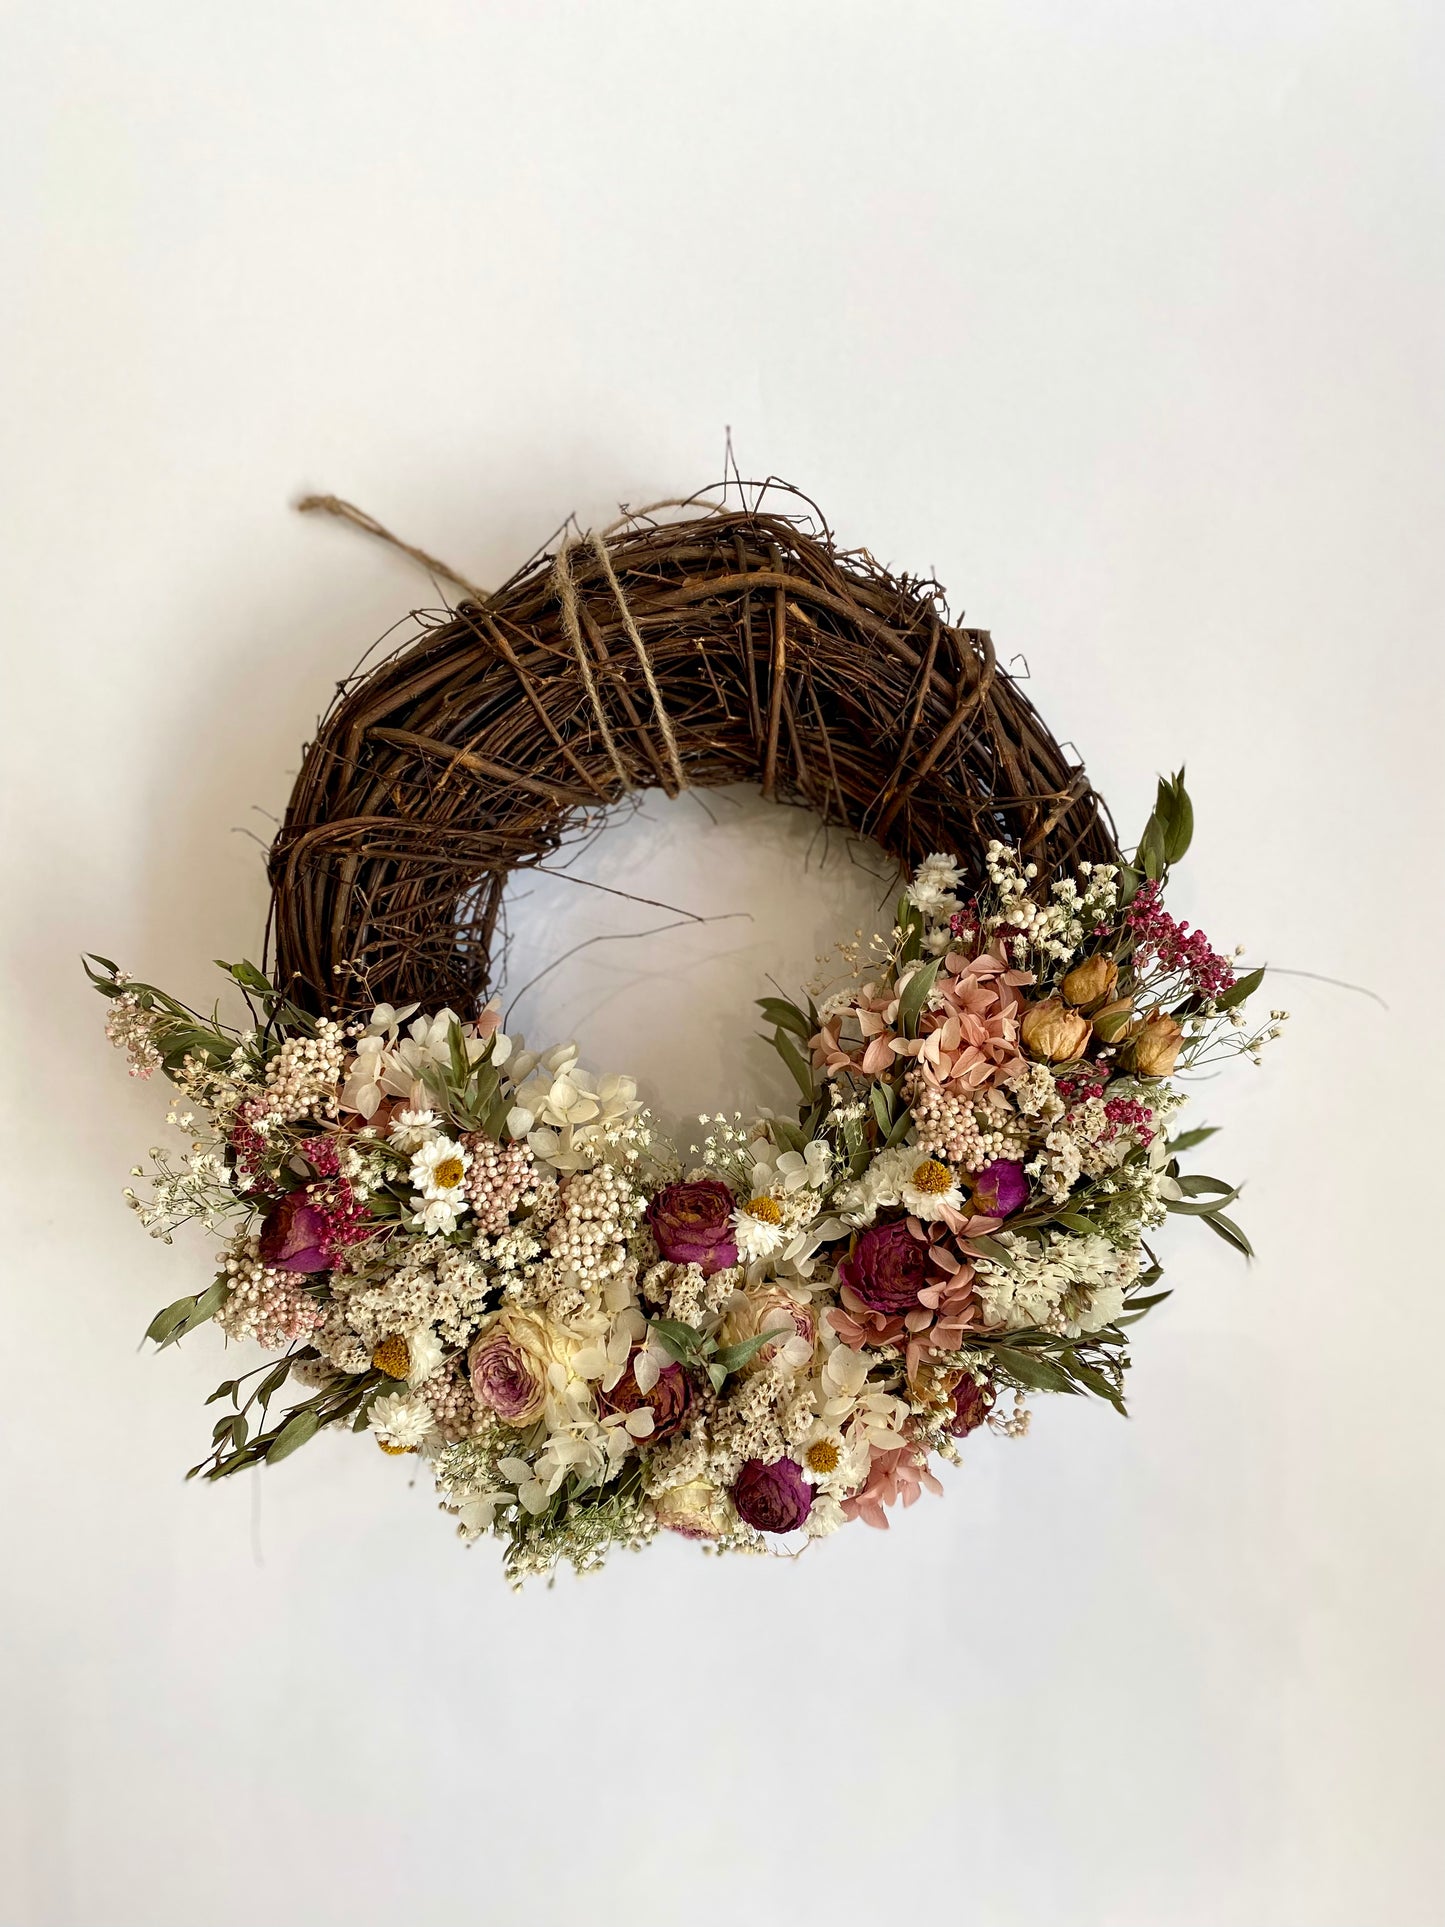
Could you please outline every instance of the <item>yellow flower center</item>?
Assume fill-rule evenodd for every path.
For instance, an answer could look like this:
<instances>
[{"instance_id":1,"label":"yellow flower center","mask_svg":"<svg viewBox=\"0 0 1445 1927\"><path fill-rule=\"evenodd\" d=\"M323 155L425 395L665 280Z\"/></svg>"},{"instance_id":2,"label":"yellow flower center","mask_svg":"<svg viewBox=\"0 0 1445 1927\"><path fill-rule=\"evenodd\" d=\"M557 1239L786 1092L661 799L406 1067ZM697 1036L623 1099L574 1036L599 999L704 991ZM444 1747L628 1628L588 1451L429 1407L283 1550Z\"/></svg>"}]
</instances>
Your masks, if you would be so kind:
<instances>
[{"instance_id":1,"label":"yellow flower center","mask_svg":"<svg viewBox=\"0 0 1445 1927\"><path fill-rule=\"evenodd\" d=\"M403 1379L407 1377L410 1367L409 1347L405 1338L397 1333L383 1339L373 1352L371 1362L374 1368L395 1379Z\"/></svg>"},{"instance_id":2,"label":"yellow flower center","mask_svg":"<svg viewBox=\"0 0 1445 1927\"><path fill-rule=\"evenodd\" d=\"M782 1208L775 1199L766 1195L760 1195L749 1200L744 1208L747 1214L761 1221L776 1225L782 1224Z\"/></svg>"},{"instance_id":3,"label":"yellow flower center","mask_svg":"<svg viewBox=\"0 0 1445 1927\"><path fill-rule=\"evenodd\" d=\"M392 1443L378 1436L377 1443L382 1451L389 1455L404 1455L413 1449Z\"/></svg>"},{"instance_id":4,"label":"yellow flower center","mask_svg":"<svg viewBox=\"0 0 1445 1927\"><path fill-rule=\"evenodd\" d=\"M914 1188L928 1195L941 1195L952 1188L953 1180L951 1173L942 1163L934 1159L927 1159L913 1171L911 1182Z\"/></svg>"},{"instance_id":5,"label":"yellow flower center","mask_svg":"<svg viewBox=\"0 0 1445 1927\"><path fill-rule=\"evenodd\" d=\"M805 1453L805 1463L810 1471L823 1476L829 1475L837 1469L840 1457L836 1444L830 1439L819 1439L810 1444Z\"/></svg>"},{"instance_id":6,"label":"yellow flower center","mask_svg":"<svg viewBox=\"0 0 1445 1927\"><path fill-rule=\"evenodd\" d=\"M445 1188L453 1188L461 1183L465 1175L465 1167L458 1157L450 1157L438 1163L434 1169L434 1180L438 1186Z\"/></svg>"}]
</instances>

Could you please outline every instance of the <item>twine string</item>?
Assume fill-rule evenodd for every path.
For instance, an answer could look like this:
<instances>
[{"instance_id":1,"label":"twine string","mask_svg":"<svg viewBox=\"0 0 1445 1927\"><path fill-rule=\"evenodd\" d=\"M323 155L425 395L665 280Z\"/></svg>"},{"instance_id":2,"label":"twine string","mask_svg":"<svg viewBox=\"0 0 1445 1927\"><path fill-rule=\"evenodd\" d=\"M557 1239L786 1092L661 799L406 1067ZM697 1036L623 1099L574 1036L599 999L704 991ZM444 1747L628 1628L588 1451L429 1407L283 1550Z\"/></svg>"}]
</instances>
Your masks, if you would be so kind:
<instances>
[{"instance_id":1,"label":"twine string","mask_svg":"<svg viewBox=\"0 0 1445 1927\"><path fill-rule=\"evenodd\" d=\"M604 537L595 531L589 537L590 544L600 564L617 604L624 628L640 661L673 774L679 791L689 787L683 768L671 721L646 648L615 572Z\"/></svg>"},{"instance_id":2,"label":"twine string","mask_svg":"<svg viewBox=\"0 0 1445 1927\"><path fill-rule=\"evenodd\" d=\"M489 593L426 551L402 540L373 517L350 502L333 495L308 495L295 504L299 513L322 512L347 522L412 559L429 572L465 590L470 597L484 605Z\"/></svg>"},{"instance_id":3,"label":"twine string","mask_svg":"<svg viewBox=\"0 0 1445 1927\"><path fill-rule=\"evenodd\" d=\"M580 544L576 538L566 538L560 544L553 568L554 579L563 620L601 736L624 793L630 792L633 787L629 773L622 760L599 695L587 646L582 632L576 586L570 563L571 550Z\"/></svg>"}]
</instances>

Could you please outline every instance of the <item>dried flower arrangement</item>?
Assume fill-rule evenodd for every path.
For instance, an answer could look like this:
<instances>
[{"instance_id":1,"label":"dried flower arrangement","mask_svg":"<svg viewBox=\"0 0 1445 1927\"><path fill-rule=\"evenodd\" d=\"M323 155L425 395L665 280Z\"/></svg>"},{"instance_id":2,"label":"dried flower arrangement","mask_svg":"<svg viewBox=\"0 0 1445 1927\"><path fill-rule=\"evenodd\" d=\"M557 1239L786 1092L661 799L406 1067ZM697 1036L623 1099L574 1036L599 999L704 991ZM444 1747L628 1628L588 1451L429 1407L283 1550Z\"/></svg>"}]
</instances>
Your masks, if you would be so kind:
<instances>
[{"instance_id":1,"label":"dried flower arrangement","mask_svg":"<svg viewBox=\"0 0 1445 1927\"><path fill-rule=\"evenodd\" d=\"M988 634L952 623L937 584L894 577L804 515L692 502L655 507L595 536L570 533L491 596L474 589L381 666L343 686L306 758L272 852L271 962L223 966L251 1008L243 1028L204 1015L96 957L87 966L137 1075L161 1068L180 1094L169 1116L192 1140L131 1203L157 1237L194 1218L225 1241L214 1281L159 1313L147 1335L164 1348L208 1321L277 1355L219 1386L207 1479L282 1459L324 1429L350 1426L393 1454L421 1454L464 1537L499 1536L514 1580L675 1530L719 1550L787 1550L940 1488L933 1465L980 1428L1020 1436L1033 1393L1091 1394L1122 1410L1131 1326L1167 1296L1147 1236L1172 1212L1193 1215L1248 1256L1227 1183L1180 1168L1208 1129L1175 1130L1180 1075L1225 1053L1258 1054L1285 1014L1252 1025L1242 1008L1261 980L1165 911L1162 890L1193 834L1183 775L1160 781L1155 811L1127 861L1103 806L996 660ZM631 790L727 784L749 775L891 854L903 885L890 930L840 947L836 976L807 996L758 1000L800 1097L795 1116L715 1117L691 1164L658 1134L629 1076L585 1071L573 1043L535 1050L503 1030L490 959L505 883ZM330 497L318 505L385 532Z\"/></svg>"}]
</instances>

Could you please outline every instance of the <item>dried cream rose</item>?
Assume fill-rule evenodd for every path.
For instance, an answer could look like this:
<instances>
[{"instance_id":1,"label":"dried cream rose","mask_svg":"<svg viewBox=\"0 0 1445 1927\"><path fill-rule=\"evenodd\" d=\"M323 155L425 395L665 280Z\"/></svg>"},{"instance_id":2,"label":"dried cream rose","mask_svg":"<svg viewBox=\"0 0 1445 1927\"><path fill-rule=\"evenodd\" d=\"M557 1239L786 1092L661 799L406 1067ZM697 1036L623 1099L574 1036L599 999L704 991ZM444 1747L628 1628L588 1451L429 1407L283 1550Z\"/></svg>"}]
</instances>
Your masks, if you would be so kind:
<instances>
[{"instance_id":1,"label":"dried cream rose","mask_svg":"<svg viewBox=\"0 0 1445 1927\"><path fill-rule=\"evenodd\" d=\"M554 1332L547 1319L526 1311L508 1308L486 1318L470 1348L467 1360L475 1398L510 1426L525 1427L541 1416L546 1400L548 1367L559 1357Z\"/></svg>"},{"instance_id":2,"label":"dried cream rose","mask_svg":"<svg viewBox=\"0 0 1445 1927\"><path fill-rule=\"evenodd\" d=\"M778 1283L766 1283L748 1287L733 1294L718 1333L719 1348L744 1342L767 1329L777 1328L781 1342L762 1345L740 1369L745 1374L755 1371L771 1359L779 1359L793 1371L804 1369L811 1362L816 1338L816 1319L813 1310Z\"/></svg>"}]
</instances>

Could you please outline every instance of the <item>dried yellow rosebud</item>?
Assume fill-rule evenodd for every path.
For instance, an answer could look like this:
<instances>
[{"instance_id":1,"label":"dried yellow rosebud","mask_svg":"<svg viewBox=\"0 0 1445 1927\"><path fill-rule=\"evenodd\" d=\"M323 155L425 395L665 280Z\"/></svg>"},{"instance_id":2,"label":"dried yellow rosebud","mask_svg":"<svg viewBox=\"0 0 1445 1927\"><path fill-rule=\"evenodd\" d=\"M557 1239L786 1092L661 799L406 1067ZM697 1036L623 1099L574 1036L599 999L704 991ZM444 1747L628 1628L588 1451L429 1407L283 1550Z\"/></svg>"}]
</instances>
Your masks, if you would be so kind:
<instances>
[{"instance_id":1,"label":"dried yellow rosebud","mask_svg":"<svg viewBox=\"0 0 1445 1927\"><path fill-rule=\"evenodd\" d=\"M1180 1024L1169 1014L1157 1013L1146 1021L1131 1039L1126 1052L1126 1057L1131 1067L1143 1076L1167 1076L1173 1071L1183 1045L1184 1033Z\"/></svg>"},{"instance_id":2,"label":"dried yellow rosebud","mask_svg":"<svg viewBox=\"0 0 1445 1927\"><path fill-rule=\"evenodd\" d=\"M1100 955L1088 959L1072 968L1062 979L1061 988L1064 999L1072 1006L1080 1007L1096 1003L1111 996L1116 985L1118 973L1117 966L1112 959Z\"/></svg>"},{"instance_id":3,"label":"dried yellow rosebud","mask_svg":"<svg viewBox=\"0 0 1445 1927\"><path fill-rule=\"evenodd\" d=\"M373 1352L371 1360L372 1366L394 1379L405 1379L410 1369L410 1351L406 1339L398 1334L392 1334L381 1341Z\"/></svg>"},{"instance_id":4,"label":"dried yellow rosebud","mask_svg":"<svg viewBox=\"0 0 1445 1927\"><path fill-rule=\"evenodd\" d=\"M1109 1002L1093 1014L1092 1022L1095 1033L1102 1043L1109 1045L1117 1044L1134 1022L1132 997L1124 997Z\"/></svg>"},{"instance_id":5,"label":"dried yellow rosebud","mask_svg":"<svg viewBox=\"0 0 1445 1927\"><path fill-rule=\"evenodd\" d=\"M1027 1050L1036 1058L1054 1062L1069 1062L1081 1056L1090 1039L1092 1028L1089 1020L1055 996L1026 1008L1021 1027L1022 1039Z\"/></svg>"}]
</instances>

